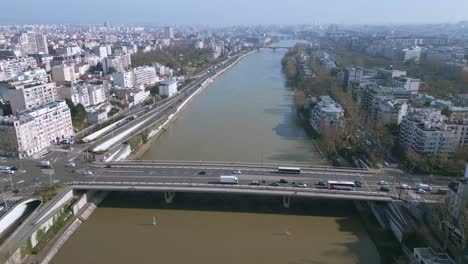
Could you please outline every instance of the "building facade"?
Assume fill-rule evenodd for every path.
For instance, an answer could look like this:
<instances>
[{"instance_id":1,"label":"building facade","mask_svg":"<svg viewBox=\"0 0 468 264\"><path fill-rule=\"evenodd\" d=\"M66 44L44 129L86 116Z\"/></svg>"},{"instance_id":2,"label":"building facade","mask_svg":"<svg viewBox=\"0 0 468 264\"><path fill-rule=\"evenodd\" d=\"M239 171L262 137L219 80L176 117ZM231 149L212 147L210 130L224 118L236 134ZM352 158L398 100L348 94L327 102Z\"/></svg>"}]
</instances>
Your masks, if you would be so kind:
<instances>
[{"instance_id":1,"label":"building facade","mask_svg":"<svg viewBox=\"0 0 468 264\"><path fill-rule=\"evenodd\" d=\"M440 111L417 111L411 113L402 120L400 127L400 142L403 147L407 149L411 149L419 154L426 155L432 155L449 154L454 152L454 140L455 138L453 130L443 121L443 117L440 113Z\"/></svg>"},{"instance_id":2,"label":"building facade","mask_svg":"<svg viewBox=\"0 0 468 264\"><path fill-rule=\"evenodd\" d=\"M310 124L315 131L319 134L321 134L329 128L339 128L343 127L344 110L341 106L328 96L320 96L318 102L312 107L310 115Z\"/></svg>"},{"instance_id":3,"label":"building facade","mask_svg":"<svg viewBox=\"0 0 468 264\"><path fill-rule=\"evenodd\" d=\"M58 95L57 90L55 83L41 83L43 82L27 83L22 82L0 83L0 97L5 101L9 101L11 105L14 114L21 111L32 108L54 101L58 99Z\"/></svg>"},{"instance_id":4,"label":"building facade","mask_svg":"<svg viewBox=\"0 0 468 264\"><path fill-rule=\"evenodd\" d=\"M74 134L72 124L70 111L67 105L64 101L55 101L19 113L18 117L6 117L0 118L0 131L7 132L2 135L0 149L0 153L4 155L21 157L19 158L31 157L45 152L51 145L59 143L63 139L72 137ZM4 142L10 142L7 144Z\"/></svg>"},{"instance_id":5,"label":"building facade","mask_svg":"<svg viewBox=\"0 0 468 264\"><path fill-rule=\"evenodd\" d=\"M165 95L169 97L171 97L177 94L177 85L178 87L177 80L174 78L170 78L160 82L159 89L159 94L161 95Z\"/></svg>"}]
</instances>

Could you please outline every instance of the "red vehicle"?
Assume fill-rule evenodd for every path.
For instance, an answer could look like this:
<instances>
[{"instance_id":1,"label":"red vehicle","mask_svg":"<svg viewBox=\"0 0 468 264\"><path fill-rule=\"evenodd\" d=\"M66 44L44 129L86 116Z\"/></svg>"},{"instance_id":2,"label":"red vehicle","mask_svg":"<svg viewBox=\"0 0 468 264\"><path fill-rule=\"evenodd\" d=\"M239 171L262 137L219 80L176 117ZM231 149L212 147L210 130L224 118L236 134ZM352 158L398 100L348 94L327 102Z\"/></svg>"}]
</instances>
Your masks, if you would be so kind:
<instances>
[{"instance_id":1,"label":"red vehicle","mask_svg":"<svg viewBox=\"0 0 468 264\"><path fill-rule=\"evenodd\" d=\"M108 164L104 167L107 168L112 168L112 164Z\"/></svg>"}]
</instances>

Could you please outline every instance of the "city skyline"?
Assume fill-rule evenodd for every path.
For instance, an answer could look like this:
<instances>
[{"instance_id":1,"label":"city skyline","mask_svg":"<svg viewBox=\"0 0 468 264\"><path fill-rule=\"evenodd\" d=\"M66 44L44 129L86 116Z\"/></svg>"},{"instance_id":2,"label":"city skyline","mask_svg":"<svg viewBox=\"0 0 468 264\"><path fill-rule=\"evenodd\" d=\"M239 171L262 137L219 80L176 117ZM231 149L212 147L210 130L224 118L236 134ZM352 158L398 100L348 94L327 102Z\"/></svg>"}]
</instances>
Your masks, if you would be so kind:
<instances>
[{"instance_id":1,"label":"city skyline","mask_svg":"<svg viewBox=\"0 0 468 264\"><path fill-rule=\"evenodd\" d=\"M88 0L84 0L72 9L66 8L57 0L38 1L26 0L21 3L7 2L3 4L4 10L10 10L0 17L0 24L25 24L34 23L57 24L63 23L72 24L101 24L105 21L116 24L160 25L175 24L218 24L223 25L246 24L312 24L316 23L325 24L329 23L348 24L410 24L454 22L468 20L468 14L463 10L468 10L468 2L460 0L439 1L435 0L414 0L409 2L404 0L382 1L361 0L350 3L342 0L318 1L293 0L285 4L275 1L255 1L239 0L235 2L226 2L221 5L213 0L209 0L194 2L186 0L179 1L176 8L167 7L163 1L137 0L123 8L107 0L97 2Z\"/></svg>"}]
</instances>

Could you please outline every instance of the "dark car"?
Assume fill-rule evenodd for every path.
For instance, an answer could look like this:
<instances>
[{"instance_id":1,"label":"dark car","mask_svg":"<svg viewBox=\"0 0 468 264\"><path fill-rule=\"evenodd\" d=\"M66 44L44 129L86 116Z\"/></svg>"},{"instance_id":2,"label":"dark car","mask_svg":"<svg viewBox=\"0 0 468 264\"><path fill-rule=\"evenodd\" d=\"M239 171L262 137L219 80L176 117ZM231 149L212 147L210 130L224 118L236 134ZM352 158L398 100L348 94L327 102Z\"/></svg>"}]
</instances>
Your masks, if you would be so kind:
<instances>
[{"instance_id":1,"label":"dark car","mask_svg":"<svg viewBox=\"0 0 468 264\"><path fill-rule=\"evenodd\" d=\"M107 168L112 168L112 164L108 164L104 167Z\"/></svg>"},{"instance_id":2,"label":"dark car","mask_svg":"<svg viewBox=\"0 0 468 264\"><path fill-rule=\"evenodd\" d=\"M11 169L9 170L16 171L19 169L17 167L13 166L9 168Z\"/></svg>"},{"instance_id":3,"label":"dark car","mask_svg":"<svg viewBox=\"0 0 468 264\"><path fill-rule=\"evenodd\" d=\"M316 184L319 186L326 186L327 185L324 181L320 181Z\"/></svg>"},{"instance_id":4,"label":"dark car","mask_svg":"<svg viewBox=\"0 0 468 264\"><path fill-rule=\"evenodd\" d=\"M280 183L287 184L288 182L288 181L284 179L280 179L279 182Z\"/></svg>"},{"instance_id":5,"label":"dark car","mask_svg":"<svg viewBox=\"0 0 468 264\"><path fill-rule=\"evenodd\" d=\"M12 190L13 193L18 194L20 191L17 189Z\"/></svg>"},{"instance_id":6,"label":"dark car","mask_svg":"<svg viewBox=\"0 0 468 264\"><path fill-rule=\"evenodd\" d=\"M362 185L362 182L358 181L354 181L355 186L358 187L362 187L363 183Z\"/></svg>"},{"instance_id":7,"label":"dark car","mask_svg":"<svg viewBox=\"0 0 468 264\"><path fill-rule=\"evenodd\" d=\"M379 190L385 192L389 192L390 190L391 189L387 186L381 186Z\"/></svg>"},{"instance_id":8,"label":"dark car","mask_svg":"<svg viewBox=\"0 0 468 264\"><path fill-rule=\"evenodd\" d=\"M200 175L204 175L207 173L205 171L201 171L196 174Z\"/></svg>"},{"instance_id":9,"label":"dark car","mask_svg":"<svg viewBox=\"0 0 468 264\"><path fill-rule=\"evenodd\" d=\"M276 182L273 182L268 185L270 186L280 186L280 184Z\"/></svg>"}]
</instances>

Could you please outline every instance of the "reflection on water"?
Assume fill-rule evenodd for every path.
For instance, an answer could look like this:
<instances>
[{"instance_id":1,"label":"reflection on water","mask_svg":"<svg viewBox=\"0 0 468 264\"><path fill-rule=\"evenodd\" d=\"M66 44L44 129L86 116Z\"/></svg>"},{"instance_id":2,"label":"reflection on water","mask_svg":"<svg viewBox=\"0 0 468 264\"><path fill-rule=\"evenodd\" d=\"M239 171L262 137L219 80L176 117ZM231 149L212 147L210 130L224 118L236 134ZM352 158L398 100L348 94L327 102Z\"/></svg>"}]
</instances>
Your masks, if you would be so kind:
<instances>
[{"instance_id":1,"label":"reflection on water","mask_svg":"<svg viewBox=\"0 0 468 264\"><path fill-rule=\"evenodd\" d=\"M110 196L67 242L51 263L175 263L318 263L349 263L372 264L379 263L379 257L376 249L363 228L351 202L305 199L293 200L291 209L283 209L280 197L272 197L221 195L177 194L174 204L166 205L161 193L118 193ZM153 215L157 220L157 226L153 225Z\"/></svg>"}]
</instances>

